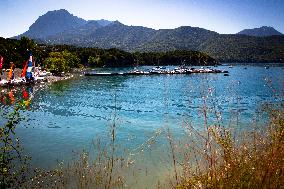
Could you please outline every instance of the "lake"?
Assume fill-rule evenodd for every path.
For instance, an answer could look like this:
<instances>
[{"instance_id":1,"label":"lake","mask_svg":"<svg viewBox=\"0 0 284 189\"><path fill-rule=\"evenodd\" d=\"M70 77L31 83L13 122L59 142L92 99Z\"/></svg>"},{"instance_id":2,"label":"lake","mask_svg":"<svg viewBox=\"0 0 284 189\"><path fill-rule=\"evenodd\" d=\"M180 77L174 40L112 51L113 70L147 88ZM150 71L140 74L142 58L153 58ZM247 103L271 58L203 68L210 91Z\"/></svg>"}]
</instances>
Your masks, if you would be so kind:
<instances>
[{"instance_id":1,"label":"lake","mask_svg":"<svg viewBox=\"0 0 284 189\"><path fill-rule=\"evenodd\" d=\"M225 66L219 66L218 69L229 70L229 77L222 74L159 75L131 76L112 76L90 77L81 76L77 79L59 82L46 86L25 87L15 90L1 92L1 109L11 109L11 95L16 99L32 95L32 103L21 115L27 119L22 121L17 130L17 134L21 139L25 152L32 157L32 165L36 167L51 168L59 162L72 160L84 149L91 152L95 150L93 146L93 141L99 138L103 144L108 144L110 136L110 126L115 122L117 135L116 142L118 153L122 153L125 148L128 154L132 154L139 164L158 175L163 170L168 170L167 162L168 150L167 136L164 132L168 127L176 141L185 137L184 126L189 123L198 130L202 130L204 126L204 108L206 108L208 125L216 123L239 130L250 130L253 123L265 126L267 114L262 111L264 104L283 101L283 90L284 72L283 67L276 66L269 69L260 66L246 65L239 65L232 68ZM151 145L146 142L152 137L155 137L155 144ZM125 71L131 68L105 69L116 71ZM146 69L150 67L142 67ZM0 122L4 122L3 118Z\"/></svg>"}]
</instances>

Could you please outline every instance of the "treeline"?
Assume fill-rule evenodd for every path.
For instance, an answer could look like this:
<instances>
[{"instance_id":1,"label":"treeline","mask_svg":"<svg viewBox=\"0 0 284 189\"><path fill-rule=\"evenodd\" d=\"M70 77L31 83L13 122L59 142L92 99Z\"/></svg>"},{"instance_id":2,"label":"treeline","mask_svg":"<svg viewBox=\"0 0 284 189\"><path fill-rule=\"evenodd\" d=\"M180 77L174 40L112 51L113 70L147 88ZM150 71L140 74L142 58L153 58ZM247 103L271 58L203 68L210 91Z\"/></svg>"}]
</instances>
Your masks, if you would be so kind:
<instances>
[{"instance_id":1,"label":"treeline","mask_svg":"<svg viewBox=\"0 0 284 189\"><path fill-rule=\"evenodd\" d=\"M30 51L32 51L36 65L39 64L44 67L58 72L63 71L68 71L74 67L123 67L132 66L155 65L213 65L217 64L216 60L204 53L193 51L179 50L168 52L143 52L145 53L136 52L132 53L123 51L118 49L106 49L92 48L78 47L67 45L46 45L36 44L33 40L23 37L19 40L0 38L0 55L4 57L4 68L8 68L10 66L10 62L14 62L15 66L21 68L24 61L28 60Z\"/></svg>"}]
</instances>

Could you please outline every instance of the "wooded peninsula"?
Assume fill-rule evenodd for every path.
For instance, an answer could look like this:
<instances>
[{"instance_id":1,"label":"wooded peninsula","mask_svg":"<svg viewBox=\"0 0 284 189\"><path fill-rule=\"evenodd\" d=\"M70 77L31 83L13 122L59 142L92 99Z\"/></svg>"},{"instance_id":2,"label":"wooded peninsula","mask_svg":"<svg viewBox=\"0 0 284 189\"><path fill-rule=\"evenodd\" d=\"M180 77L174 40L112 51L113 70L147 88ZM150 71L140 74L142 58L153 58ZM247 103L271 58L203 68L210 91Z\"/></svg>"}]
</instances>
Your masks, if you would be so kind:
<instances>
[{"instance_id":1,"label":"wooded peninsula","mask_svg":"<svg viewBox=\"0 0 284 189\"><path fill-rule=\"evenodd\" d=\"M31 51L32 51L35 62L36 65L40 65L52 71L57 72L69 71L73 68L92 67L123 67L134 66L157 65L185 65L206 66L215 65L218 63L215 59L204 53L196 51L180 50L165 52L134 52L132 53L113 48L109 49L105 49L85 47L78 47L67 45L48 45L38 44L34 41L26 37L22 37L21 40L0 38L0 54L4 59L3 68L9 68L11 61L16 65L14 66L21 68L23 64L28 58Z\"/></svg>"}]
</instances>

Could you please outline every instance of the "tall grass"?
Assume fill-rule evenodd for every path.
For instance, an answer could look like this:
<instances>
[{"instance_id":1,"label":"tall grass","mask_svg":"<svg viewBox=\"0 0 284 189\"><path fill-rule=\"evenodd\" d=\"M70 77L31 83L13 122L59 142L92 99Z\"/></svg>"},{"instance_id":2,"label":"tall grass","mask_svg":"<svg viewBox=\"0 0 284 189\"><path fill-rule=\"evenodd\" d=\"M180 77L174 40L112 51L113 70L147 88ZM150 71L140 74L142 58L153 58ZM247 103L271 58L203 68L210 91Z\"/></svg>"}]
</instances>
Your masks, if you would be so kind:
<instances>
[{"instance_id":1,"label":"tall grass","mask_svg":"<svg viewBox=\"0 0 284 189\"><path fill-rule=\"evenodd\" d=\"M232 127L225 127L220 124L215 124L207 126L206 117L206 110L204 111L205 127L203 132L198 131L189 123L186 124L186 129L188 134L187 141L182 147L181 154L179 178L180 184L176 185L176 188L280 188L284 187L284 103L282 102L276 106L272 106L265 109L269 116L269 124L265 127L256 125L252 125L252 129L248 131L241 131L236 135ZM203 109L206 109L205 104Z\"/></svg>"}]
</instances>

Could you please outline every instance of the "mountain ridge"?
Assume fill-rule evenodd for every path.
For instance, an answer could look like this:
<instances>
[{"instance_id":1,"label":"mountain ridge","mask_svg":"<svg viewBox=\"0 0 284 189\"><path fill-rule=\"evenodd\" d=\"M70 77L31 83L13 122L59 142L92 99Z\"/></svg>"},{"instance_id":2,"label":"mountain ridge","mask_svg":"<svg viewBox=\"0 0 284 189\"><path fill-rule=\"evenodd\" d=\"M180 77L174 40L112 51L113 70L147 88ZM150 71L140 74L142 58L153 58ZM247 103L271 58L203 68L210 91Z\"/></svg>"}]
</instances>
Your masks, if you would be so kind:
<instances>
[{"instance_id":1,"label":"mountain ridge","mask_svg":"<svg viewBox=\"0 0 284 189\"><path fill-rule=\"evenodd\" d=\"M117 21L95 20L86 21L74 16L67 11L61 9L62 14L67 16L66 20L71 20L71 24L65 26L59 31L54 32L52 35L45 36L37 35L36 32L28 31L21 35L34 39L42 43L51 44L64 44L85 47L95 47L107 49L112 48L116 48L131 52L139 51L140 52L162 52L178 50L191 50L204 52L221 61L226 61L251 62L249 61L266 62L272 61L279 62L284 62L284 35L264 36L253 36L242 34L222 34L202 28L187 26L182 26L172 29L154 29L141 26L129 26ZM49 28L49 21L44 27ZM49 13L55 13L58 17L56 10ZM35 34L29 36L29 32ZM33 25L37 23L38 19Z\"/></svg>"}]
</instances>

